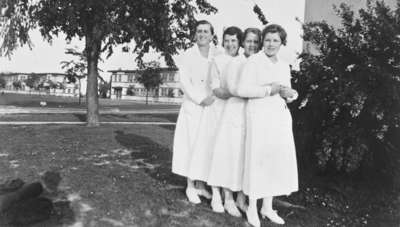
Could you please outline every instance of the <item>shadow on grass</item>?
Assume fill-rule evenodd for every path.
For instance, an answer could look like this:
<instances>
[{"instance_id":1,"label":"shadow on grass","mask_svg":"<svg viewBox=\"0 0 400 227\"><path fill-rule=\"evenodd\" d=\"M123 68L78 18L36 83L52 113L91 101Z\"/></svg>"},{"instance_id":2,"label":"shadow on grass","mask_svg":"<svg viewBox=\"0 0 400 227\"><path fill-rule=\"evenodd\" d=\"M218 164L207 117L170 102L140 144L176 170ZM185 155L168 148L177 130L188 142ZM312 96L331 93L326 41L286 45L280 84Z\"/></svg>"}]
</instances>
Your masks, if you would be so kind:
<instances>
[{"instance_id":1,"label":"shadow on grass","mask_svg":"<svg viewBox=\"0 0 400 227\"><path fill-rule=\"evenodd\" d=\"M178 114L174 113L170 114L152 114L153 117L161 118L167 120L169 122L176 122L177 120Z\"/></svg>"},{"instance_id":2,"label":"shadow on grass","mask_svg":"<svg viewBox=\"0 0 400 227\"><path fill-rule=\"evenodd\" d=\"M53 198L55 194L51 195L43 191L42 185L38 182L26 184L20 179L15 179L4 183L5 184L0 184L0 205L1 209L0 214L0 226L5 227L17 227L21 226L31 227L64 226L73 224L76 220L70 201L66 200L61 200Z\"/></svg>"},{"instance_id":3,"label":"shadow on grass","mask_svg":"<svg viewBox=\"0 0 400 227\"><path fill-rule=\"evenodd\" d=\"M175 125L159 125L159 127L169 130L174 131L175 129Z\"/></svg>"},{"instance_id":4,"label":"shadow on grass","mask_svg":"<svg viewBox=\"0 0 400 227\"><path fill-rule=\"evenodd\" d=\"M174 185L184 185L185 182L183 178L176 175L171 172L172 153L169 149L158 144L152 140L147 137L135 134L127 134L120 130L115 131L115 138L117 142L128 149L132 151L130 155L133 160L142 160L152 166L151 168L144 168L145 171L153 178L163 183Z\"/></svg>"}]
</instances>

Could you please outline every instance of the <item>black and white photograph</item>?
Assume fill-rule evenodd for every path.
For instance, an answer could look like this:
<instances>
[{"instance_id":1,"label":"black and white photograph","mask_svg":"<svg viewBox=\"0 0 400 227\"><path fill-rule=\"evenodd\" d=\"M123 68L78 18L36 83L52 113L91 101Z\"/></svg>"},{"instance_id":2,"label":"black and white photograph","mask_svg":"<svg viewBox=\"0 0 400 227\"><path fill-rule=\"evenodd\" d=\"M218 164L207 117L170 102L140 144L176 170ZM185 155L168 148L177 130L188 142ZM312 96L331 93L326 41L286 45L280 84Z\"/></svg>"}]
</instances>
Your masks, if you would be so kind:
<instances>
[{"instance_id":1,"label":"black and white photograph","mask_svg":"<svg viewBox=\"0 0 400 227\"><path fill-rule=\"evenodd\" d=\"M0 0L0 227L336 227L400 227L400 0Z\"/></svg>"}]
</instances>

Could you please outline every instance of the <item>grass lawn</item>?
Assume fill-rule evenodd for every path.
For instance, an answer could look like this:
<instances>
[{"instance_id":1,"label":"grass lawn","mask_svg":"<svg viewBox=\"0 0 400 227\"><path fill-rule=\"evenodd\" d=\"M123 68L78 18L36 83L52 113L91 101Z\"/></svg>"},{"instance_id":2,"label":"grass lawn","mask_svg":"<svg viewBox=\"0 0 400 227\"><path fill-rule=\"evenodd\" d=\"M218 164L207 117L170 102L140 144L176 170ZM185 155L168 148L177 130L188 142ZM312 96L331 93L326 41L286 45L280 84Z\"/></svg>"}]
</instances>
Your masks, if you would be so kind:
<instances>
[{"instance_id":1,"label":"grass lawn","mask_svg":"<svg viewBox=\"0 0 400 227\"><path fill-rule=\"evenodd\" d=\"M212 212L208 201L204 199L201 205L191 205L186 199L184 193L185 179L171 173L171 149L173 137L173 127L143 126L132 125L126 126L115 126L109 125L93 128L82 126L0 126L0 183L7 179L19 177L26 182L32 182L40 179L40 174L48 170L60 171L62 178L59 193L53 197L55 211L47 221L26 226L36 227L59 226L90 227L135 226L174 226L178 227L197 226L248 226L244 218L235 218L225 214L217 214ZM365 185L352 185L347 182L319 177L301 177L300 191L288 197L283 197L274 205L287 222L286 226L303 226L308 227L331 226L399 226L399 212L400 198L397 193L389 190L368 189ZM277 226L264 219L261 226ZM300 205L303 209L293 207L289 204Z\"/></svg>"},{"instance_id":2,"label":"grass lawn","mask_svg":"<svg viewBox=\"0 0 400 227\"><path fill-rule=\"evenodd\" d=\"M65 97L46 95L34 95L18 94L6 93L0 96L0 105L10 105L20 107L40 107L40 102L43 101L48 102L46 107L59 108L86 108L85 98L81 98L82 102L80 105L78 97ZM99 103L100 107L104 109L111 108L118 108L121 110L136 110L159 109L175 109L179 107L178 105L174 104L152 104L146 105L145 103L141 103L132 101L123 100L99 99Z\"/></svg>"}]
</instances>

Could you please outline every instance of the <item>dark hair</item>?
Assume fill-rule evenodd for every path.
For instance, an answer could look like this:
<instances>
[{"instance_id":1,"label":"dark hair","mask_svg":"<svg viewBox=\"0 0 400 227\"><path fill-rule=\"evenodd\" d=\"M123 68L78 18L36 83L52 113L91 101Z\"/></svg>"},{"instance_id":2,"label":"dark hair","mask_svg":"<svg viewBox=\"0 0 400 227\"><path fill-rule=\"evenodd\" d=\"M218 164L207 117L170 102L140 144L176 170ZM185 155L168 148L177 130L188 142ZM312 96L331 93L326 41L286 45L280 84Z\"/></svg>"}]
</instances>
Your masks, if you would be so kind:
<instances>
[{"instance_id":1,"label":"dark hair","mask_svg":"<svg viewBox=\"0 0 400 227\"><path fill-rule=\"evenodd\" d=\"M236 35L237 38L239 42L239 45L242 41L243 33L241 29L235 26L231 26L227 28L226 28L223 33L222 40L222 46L224 46L224 41L225 35Z\"/></svg>"},{"instance_id":2,"label":"dark hair","mask_svg":"<svg viewBox=\"0 0 400 227\"><path fill-rule=\"evenodd\" d=\"M241 44L242 48L244 43L244 42L248 34L251 33L256 34L258 38L259 44L258 50L259 49L260 51L262 44L261 37L261 33L260 29L251 27L246 29L245 30L243 34L243 38Z\"/></svg>"},{"instance_id":3,"label":"dark hair","mask_svg":"<svg viewBox=\"0 0 400 227\"><path fill-rule=\"evenodd\" d=\"M197 28L200 24L201 25L206 24L210 26L211 34L214 35L214 28L213 26L209 21L205 20L200 20L196 22L195 27L195 32Z\"/></svg>"},{"instance_id":4,"label":"dark hair","mask_svg":"<svg viewBox=\"0 0 400 227\"><path fill-rule=\"evenodd\" d=\"M286 45L287 41L287 34L284 28L281 26L277 24L272 24L265 27L262 32L262 42L264 42L265 37L267 33L278 33L280 37L282 44L282 45Z\"/></svg>"}]
</instances>

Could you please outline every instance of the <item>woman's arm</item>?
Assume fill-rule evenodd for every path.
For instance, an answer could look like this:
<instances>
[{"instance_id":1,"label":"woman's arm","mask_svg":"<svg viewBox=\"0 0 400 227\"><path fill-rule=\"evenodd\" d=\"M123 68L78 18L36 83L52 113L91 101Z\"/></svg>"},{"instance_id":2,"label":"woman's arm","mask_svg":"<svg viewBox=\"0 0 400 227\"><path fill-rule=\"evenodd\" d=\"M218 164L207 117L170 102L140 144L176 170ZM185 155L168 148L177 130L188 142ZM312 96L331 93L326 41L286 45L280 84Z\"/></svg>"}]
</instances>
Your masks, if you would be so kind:
<instances>
[{"instance_id":1,"label":"woman's arm","mask_svg":"<svg viewBox=\"0 0 400 227\"><path fill-rule=\"evenodd\" d=\"M289 103L297 99L298 98L298 94L296 90L292 89L291 84L291 75L290 68L288 65L286 75L283 85L283 88L281 89L279 93L280 93L281 97L285 99L287 103Z\"/></svg>"},{"instance_id":2,"label":"woman's arm","mask_svg":"<svg viewBox=\"0 0 400 227\"><path fill-rule=\"evenodd\" d=\"M221 87L221 71L218 67L214 59L210 64L210 70L209 74L211 77L211 88L215 96L221 99L227 99L232 96L231 95L228 90Z\"/></svg>"},{"instance_id":3,"label":"woman's arm","mask_svg":"<svg viewBox=\"0 0 400 227\"><path fill-rule=\"evenodd\" d=\"M181 88L186 96L195 103L199 105L203 102L202 101L206 99L208 95L204 89L202 89L194 85L193 84L189 76L189 73L191 73L189 69L191 57L186 54L185 53L182 60L179 65L178 63L180 82Z\"/></svg>"},{"instance_id":4,"label":"woman's arm","mask_svg":"<svg viewBox=\"0 0 400 227\"><path fill-rule=\"evenodd\" d=\"M240 73L238 81L239 81L236 90L236 94L241 97L248 98L261 98L270 95L272 89L271 85L261 85L257 83L257 78L258 74L257 70L257 66L256 62L251 59L246 63L244 65Z\"/></svg>"}]
</instances>

